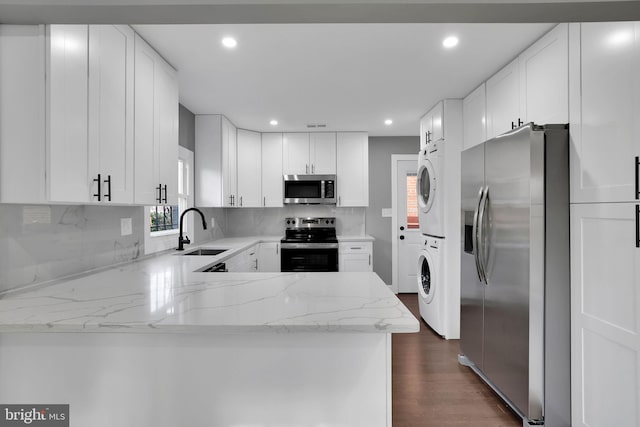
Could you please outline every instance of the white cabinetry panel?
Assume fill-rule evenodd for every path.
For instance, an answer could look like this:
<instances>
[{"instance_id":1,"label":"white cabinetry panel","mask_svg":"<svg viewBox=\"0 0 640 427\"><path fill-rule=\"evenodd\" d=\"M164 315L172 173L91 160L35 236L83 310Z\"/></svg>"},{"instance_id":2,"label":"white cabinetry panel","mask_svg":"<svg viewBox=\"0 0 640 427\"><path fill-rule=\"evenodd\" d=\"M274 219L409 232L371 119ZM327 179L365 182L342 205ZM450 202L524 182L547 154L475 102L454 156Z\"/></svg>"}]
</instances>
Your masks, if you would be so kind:
<instances>
[{"instance_id":1,"label":"white cabinetry panel","mask_svg":"<svg viewBox=\"0 0 640 427\"><path fill-rule=\"evenodd\" d=\"M283 169L282 165L283 137L282 133L262 133L262 199L263 197L262 205L265 207L283 207Z\"/></svg>"},{"instance_id":2,"label":"white cabinetry panel","mask_svg":"<svg viewBox=\"0 0 640 427\"><path fill-rule=\"evenodd\" d=\"M98 184L93 182L89 174L88 129L88 25L52 25L48 27L47 42L47 61L48 65L47 84L47 142L48 150L47 175L48 199L57 202L87 202L94 199L92 194L97 194Z\"/></svg>"},{"instance_id":3,"label":"white cabinetry panel","mask_svg":"<svg viewBox=\"0 0 640 427\"><path fill-rule=\"evenodd\" d=\"M572 415L574 426L638 425L638 412L640 381L640 337L637 333L640 329L640 249L637 240L637 213L638 205L629 203L605 204L575 204L571 206L572 312Z\"/></svg>"},{"instance_id":4,"label":"white cabinetry panel","mask_svg":"<svg viewBox=\"0 0 640 427\"><path fill-rule=\"evenodd\" d=\"M364 132L339 132L337 136L338 145L337 154L337 174L336 178L337 206L342 207L347 207L368 206L369 202L369 178L368 155L368 133Z\"/></svg>"},{"instance_id":5,"label":"white cabinetry panel","mask_svg":"<svg viewBox=\"0 0 640 427\"><path fill-rule=\"evenodd\" d=\"M309 161L312 174L331 175L336 174L336 132L319 132L309 134L310 157Z\"/></svg>"},{"instance_id":6,"label":"white cabinetry panel","mask_svg":"<svg viewBox=\"0 0 640 427\"><path fill-rule=\"evenodd\" d=\"M464 123L463 146L463 150L472 147L481 143L487 139L486 134L486 101L485 82L463 99L463 117Z\"/></svg>"},{"instance_id":7,"label":"white cabinetry panel","mask_svg":"<svg viewBox=\"0 0 640 427\"><path fill-rule=\"evenodd\" d=\"M307 174L311 173L309 161L309 133L283 133L283 175L303 174Z\"/></svg>"},{"instance_id":8,"label":"white cabinetry panel","mask_svg":"<svg viewBox=\"0 0 640 427\"><path fill-rule=\"evenodd\" d=\"M258 253L258 271L263 272L281 272L280 251L280 242L264 242L259 244Z\"/></svg>"},{"instance_id":9,"label":"white cabinetry panel","mask_svg":"<svg viewBox=\"0 0 640 427\"><path fill-rule=\"evenodd\" d=\"M369 272L373 271L372 249L372 242L352 241L341 241L339 244L339 272Z\"/></svg>"},{"instance_id":10,"label":"white cabinetry panel","mask_svg":"<svg viewBox=\"0 0 640 427\"><path fill-rule=\"evenodd\" d=\"M519 84L520 86L518 60L517 58L489 79L486 84L487 140L510 130L511 130L513 125L518 125L520 103Z\"/></svg>"},{"instance_id":11,"label":"white cabinetry panel","mask_svg":"<svg viewBox=\"0 0 640 427\"><path fill-rule=\"evenodd\" d=\"M571 203L633 201L636 197L635 157L640 155L640 49L640 24L636 22L594 23L572 24L570 36L571 50L571 84L570 88L571 110Z\"/></svg>"},{"instance_id":12,"label":"white cabinetry panel","mask_svg":"<svg viewBox=\"0 0 640 427\"><path fill-rule=\"evenodd\" d=\"M238 207L258 207L262 206L262 189L261 180L262 176L261 169L262 160L261 147L261 136L259 132L251 131L243 129L237 129L237 181Z\"/></svg>"}]
</instances>

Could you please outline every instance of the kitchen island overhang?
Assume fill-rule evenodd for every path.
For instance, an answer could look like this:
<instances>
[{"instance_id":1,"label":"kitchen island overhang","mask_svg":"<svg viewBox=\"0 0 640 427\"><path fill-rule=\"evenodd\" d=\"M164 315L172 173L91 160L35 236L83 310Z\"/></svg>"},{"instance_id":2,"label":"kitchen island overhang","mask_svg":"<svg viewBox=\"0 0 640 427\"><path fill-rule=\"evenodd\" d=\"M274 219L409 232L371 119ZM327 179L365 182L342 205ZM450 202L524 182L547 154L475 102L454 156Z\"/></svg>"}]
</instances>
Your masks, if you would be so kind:
<instances>
[{"instance_id":1,"label":"kitchen island overhang","mask_svg":"<svg viewBox=\"0 0 640 427\"><path fill-rule=\"evenodd\" d=\"M419 323L375 273L195 273L194 263L203 262L167 255L72 279L28 292L5 296L0 303L0 403L70 403L71 425L96 426L174 426L178 425L245 426L391 426L391 333L418 332Z\"/></svg>"}]
</instances>

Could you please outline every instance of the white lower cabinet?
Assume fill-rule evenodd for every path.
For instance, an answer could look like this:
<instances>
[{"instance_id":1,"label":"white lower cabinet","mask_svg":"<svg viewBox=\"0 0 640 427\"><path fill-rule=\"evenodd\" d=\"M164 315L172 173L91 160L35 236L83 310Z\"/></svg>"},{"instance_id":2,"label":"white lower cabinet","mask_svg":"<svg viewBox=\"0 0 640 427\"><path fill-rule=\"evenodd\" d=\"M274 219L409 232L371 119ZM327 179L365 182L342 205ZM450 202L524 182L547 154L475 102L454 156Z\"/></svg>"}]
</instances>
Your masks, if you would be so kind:
<instances>
[{"instance_id":1,"label":"white lower cabinet","mask_svg":"<svg viewBox=\"0 0 640 427\"><path fill-rule=\"evenodd\" d=\"M640 420L637 409L640 398L640 245L638 233L640 205L635 203L602 203L598 204L571 204L571 254L572 266L571 313L572 417L573 425L578 427L597 426L639 426Z\"/></svg>"},{"instance_id":2,"label":"white lower cabinet","mask_svg":"<svg viewBox=\"0 0 640 427\"><path fill-rule=\"evenodd\" d=\"M263 272L281 272L280 255L280 242L264 242L259 244L258 253L258 271Z\"/></svg>"},{"instance_id":3,"label":"white lower cabinet","mask_svg":"<svg viewBox=\"0 0 640 427\"><path fill-rule=\"evenodd\" d=\"M230 258L225 261L227 272L254 272L258 271L257 266L258 268L258 244L251 247Z\"/></svg>"},{"instance_id":4,"label":"white lower cabinet","mask_svg":"<svg viewBox=\"0 0 640 427\"><path fill-rule=\"evenodd\" d=\"M372 249L372 242L354 241L341 241L339 244L339 272L369 272L373 271Z\"/></svg>"}]
</instances>

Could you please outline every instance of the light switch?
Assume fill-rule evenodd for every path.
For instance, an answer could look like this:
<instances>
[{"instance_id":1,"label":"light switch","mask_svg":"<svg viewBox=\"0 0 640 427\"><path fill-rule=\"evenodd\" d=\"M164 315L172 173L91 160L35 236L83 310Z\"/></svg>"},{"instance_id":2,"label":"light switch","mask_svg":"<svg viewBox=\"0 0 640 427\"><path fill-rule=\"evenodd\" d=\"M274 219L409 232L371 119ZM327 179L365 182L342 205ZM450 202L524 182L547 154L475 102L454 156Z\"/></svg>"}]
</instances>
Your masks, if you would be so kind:
<instances>
[{"instance_id":1,"label":"light switch","mask_svg":"<svg viewBox=\"0 0 640 427\"><path fill-rule=\"evenodd\" d=\"M125 236L133 234L132 233L132 218L121 218L121 236Z\"/></svg>"}]
</instances>

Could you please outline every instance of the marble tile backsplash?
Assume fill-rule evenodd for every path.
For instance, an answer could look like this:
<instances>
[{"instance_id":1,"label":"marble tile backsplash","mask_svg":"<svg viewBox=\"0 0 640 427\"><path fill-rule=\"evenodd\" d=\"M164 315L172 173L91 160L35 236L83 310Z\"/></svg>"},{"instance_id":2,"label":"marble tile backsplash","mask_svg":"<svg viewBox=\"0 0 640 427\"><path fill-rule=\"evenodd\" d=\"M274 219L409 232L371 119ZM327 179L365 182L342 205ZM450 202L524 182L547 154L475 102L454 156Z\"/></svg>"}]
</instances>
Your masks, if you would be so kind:
<instances>
[{"instance_id":1,"label":"marble tile backsplash","mask_svg":"<svg viewBox=\"0 0 640 427\"><path fill-rule=\"evenodd\" d=\"M143 253L143 208L139 207L69 206L29 206L0 204L0 291L11 289L62 277L97 268L134 260ZM121 218L132 218L132 235L121 236Z\"/></svg>"}]
</instances>

